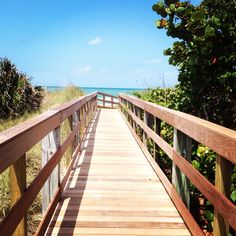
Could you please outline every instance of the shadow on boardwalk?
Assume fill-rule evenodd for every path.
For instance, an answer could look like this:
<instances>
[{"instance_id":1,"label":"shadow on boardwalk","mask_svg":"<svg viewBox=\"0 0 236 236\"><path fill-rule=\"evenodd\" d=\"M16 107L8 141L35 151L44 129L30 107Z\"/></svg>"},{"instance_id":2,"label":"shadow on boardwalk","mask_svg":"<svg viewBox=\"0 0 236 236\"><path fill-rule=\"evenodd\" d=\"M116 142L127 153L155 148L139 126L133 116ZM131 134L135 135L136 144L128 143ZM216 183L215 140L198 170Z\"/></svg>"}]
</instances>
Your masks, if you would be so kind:
<instances>
[{"instance_id":1,"label":"shadow on boardwalk","mask_svg":"<svg viewBox=\"0 0 236 236\"><path fill-rule=\"evenodd\" d=\"M55 227L55 226L59 228L58 235L63 234L62 227L76 228L76 218L80 211L81 201L82 201L88 178L91 162L93 156L94 142L94 138L93 136L96 131L97 126L100 114L100 109L88 127L86 131L86 135L84 137L82 141L81 148L81 153L78 156L71 173L70 178L66 186L64 191L69 194L63 195L51 222L50 227ZM58 219L58 218L63 211L63 219ZM67 236L73 235L73 232L67 232ZM65 204L62 204L68 201L67 205L65 210ZM58 221L62 223L60 225L56 225ZM67 218L72 218L70 220L63 220ZM83 154L81 157L82 152Z\"/></svg>"}]
</instances>

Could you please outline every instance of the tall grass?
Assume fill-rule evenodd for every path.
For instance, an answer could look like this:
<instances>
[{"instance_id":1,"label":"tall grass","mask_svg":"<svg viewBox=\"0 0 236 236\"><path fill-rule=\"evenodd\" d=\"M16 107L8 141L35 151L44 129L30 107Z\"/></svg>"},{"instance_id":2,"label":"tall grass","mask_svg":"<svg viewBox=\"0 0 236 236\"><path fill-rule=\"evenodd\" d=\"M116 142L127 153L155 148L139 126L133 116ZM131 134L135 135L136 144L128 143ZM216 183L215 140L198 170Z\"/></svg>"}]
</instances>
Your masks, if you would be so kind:
<instances>
[{"instance_id":1,"label":"tall grass","mask_svg":"<svg viewBox=\"0 0 236 236\"><path fill-rule=\"evenodd\" d=\"M0 120L0 132L9 128L36 116L56 106L67 102L73 99L78 98L84 94L80 89L73 86L71 86L62 90L47 92L46 93L41 109L36 112L24 114L25 115L19 118L13 119ZM26 161L27 165L26 169L27 173L27 186L31 183L38 174L41 168L41 142L40 142L26 153ZM10 200L9 191L10 193L9 184L9 169L0 174L0 220L6 215L10 208ZM33 235L41 219L41 194L39 194L28 211L28 235ZM61 127L62 139L69 134L69 126L65 121Z\"/></svg>"}]
</instances>

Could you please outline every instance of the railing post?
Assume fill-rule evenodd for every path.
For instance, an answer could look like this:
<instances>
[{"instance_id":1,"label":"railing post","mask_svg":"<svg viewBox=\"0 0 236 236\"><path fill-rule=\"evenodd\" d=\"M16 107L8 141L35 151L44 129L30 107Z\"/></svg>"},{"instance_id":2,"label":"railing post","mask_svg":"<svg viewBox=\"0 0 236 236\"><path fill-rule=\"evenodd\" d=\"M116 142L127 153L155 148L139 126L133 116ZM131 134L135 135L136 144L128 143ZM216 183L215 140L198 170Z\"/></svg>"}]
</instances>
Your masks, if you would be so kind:
<instances>
[{"instance_id":1,"label":"railing post","mask_svg":"<svg viewBox=\"0 0 236 236\"><path fill-rule=\"evenodd\" d=\"M135 112L135 108L133 104L131 104L131 110L134 114ZM132 118L132 127L135 131L135 122Z\"/></svg>"},{"instance_id":2,"label":"railing post","mask_svg":"<svg viewBox=\"0 0 236 236\"><path fill-rule=\"evenodd\" d=\"M160 136L161 130L161 120L159 118L155 117L154 120L154 132ZM154 158L156 162L158 158L158 151L160 150L159 146L155 143L154 144Z\"/></svg>"},{"instance_id":3,"label":"railing post","mask_svg":"<svg viewBox=\"0 0 236 236\"><path fill-rule=\"evenodd\" d=\"M78 132L77 131L75 136L71 142L70 146L68 148L66 160L66 163L67 167L68 167L70 163L74 152L78 144L78 140L79 140L78 136ZM71 132L77 125L79 121L78 113L76 112L75 112L68 118L70 129Z\"/></svg>"},{"instance_id":4,"label":"railing post","mask_svg":"<svg viewBox=\"0 0 236 236\"><path fill-rule=\"evenodd\" d=\"M155 121L154 116L149 113L145 111L144 112L144 122L150 129L154 130L155 128L154 123L155 125ZM146 146L147 148L147 139L149 138L147 134L143 131L144 132L143 135L143 139L144 143ZM153 151L153 155L152 155L154 158L155 149ZM153 143L155 147L155 142L153 142Z\"/></svg>"},{"instance_id":5,"label":"railing post","mask_svg":"<svg viewBox=\"0 0 236 236\"><path fill-rule=\"evenodd\" d=\"M232 163L227 160L219 155L216 155L216 160L215 179L215 187L221 192L228 197L229 197L230 193L231 182L232 168ZM229 227L228 223L226 223L223 217L215 210L214 212L213 231L214 236L228 235L229 231Z\"/></svg>"},{"instance_id":6,"label":"railing post","mask_svg":"<svg viewBox=\"0 0 236 236\"><path fill-rule=\"evenodd\" d=\"M105 95L103 95L103 108L105 108Z\"/></svg>"},{"instance_id":7,"label":"railing post","mask_svg":"<svg viewBox=\"0 0 236 236\"><path fill-rule=\"evenodd\" d=\"M86 128L88 126L89 120L89 102L86 102Z\"/></svg>"},{"instance_id":8,"label":"railing post","mask_svg":"<svg viewBox=\"0 0 236 236\"><path fill-rule=\"evenodd\" d=\"M79 119L81 123L80 128L80 137L84 136L83 135L84 129L84 107L83 105L80 109L80 119Z\"/></svg>"},{"instance_id":9,"label":"railing post","mask_svg":"<svg viewBox=\"0 0 236 236\"><path fill-rule=\"evenodd\" d=\"M122 109L123 97L122 99L119 95L118 98L118 108L122 113Z\"/></svg>"},{"instance_id":10,"label":"railing post","mask_svg":"<svg viewBox=\"0 0 236 236\"><path fill-rule=\"evenodd\" d=\"M75 135L76 141L76 146L79 145L81 137L80 136L80 131L79 128L77 132L76 133L76 137ZM76 125L78 125L80 121L80 110L77 110L75 116Z\"/></svg>"},{"instance_id":11,"label":"railing post","mask_svg":"<svg viewBox=\"0 0 236 236\"><path fill-rule=\"evenodd\" d=\"M173 162L172 169L172 183L181 197L183 201L188 208L189 210L190 206L190 200L189 185L189 181L186 177L174 163ZM192 140L186 135L180 131L176 129L174 129L174 150L183 156L186 160L190 162L191 161L192 149Z\"/></svg>"},{"instance_id":12,"label":"railing post","mask_svg":"<svg viewBox=\"0 0 236 236\"><path fill-rule=\"evenodd\" d=\"M56 189L57 189L60 183L60 164L58 164L55 168L52 173L48 179L45 183L42 189L42 213L44 214L49 204L52 199ZM47 163L59 147L60 145L60 127L58 127L51 132L46 136L43 138L42 143L42 167L47 164Z\"/></svg>"},{"instance_id":13,"label":"railing post","mask_svg":"<svg viewBox=\"0 0 236 236\"><path fill-rule=\"evenodd\" d=\"M16 161L11 167L10 165L10 203L11 207L13 206L22 195L26 188L26 155L24 155ZM26 236L27 234L27 221L26 223L27 216L25 216L21 221L17 227L13 235L14 236Z\"/></svg>"},{"instance_id":14,"label":"railing post","mask_svg":"<svg viewBox=\"0 0 236 236\"><path fill-rule=\"evenodd\" d=\"M94 110L96 110L98 105L98 93L94 98Z\"/></svg>"}]
</instances>

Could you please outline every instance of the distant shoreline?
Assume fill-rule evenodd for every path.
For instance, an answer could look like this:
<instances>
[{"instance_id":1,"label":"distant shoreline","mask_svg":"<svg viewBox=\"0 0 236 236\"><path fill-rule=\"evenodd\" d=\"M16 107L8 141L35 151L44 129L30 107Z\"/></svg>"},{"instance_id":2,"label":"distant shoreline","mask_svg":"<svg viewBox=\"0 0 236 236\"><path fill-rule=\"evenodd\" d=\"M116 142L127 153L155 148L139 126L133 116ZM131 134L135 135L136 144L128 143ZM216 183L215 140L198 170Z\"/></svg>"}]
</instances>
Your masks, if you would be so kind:
<instances>
[{"instance_id":1,"label":"distant shoreline","mask_svg":"<svg viewBox=\"0 0 236 236\"><path fill-rule=\"evenodd\" d=\"M144 90L148 88L128 88L124 87L126 88L118 87L119 88L111 87L85 87L75 86L82 89L107 89L122 90ZM43 86L41 87L50 88L60 88L62 89L68 87L66 86Z\"/></svg>"},{"instance_id":2,"label":"distant shoreline","mask_svg":"<svg viewBox=\"0 0 236 236\"><path fill-rule=\"evenodd\" d=\"M79 88L85 92L87 94L95 92L101 92L110 94L116 96L120 93L125 93L129 94L135 91L141 91L146 89L144 88L115 88L97 87L79 87L78 85L78 89ZM66 88L66 86L41 86L47 89L49 91L53 91L60 90Z\"/></svg>"}]
</instances>

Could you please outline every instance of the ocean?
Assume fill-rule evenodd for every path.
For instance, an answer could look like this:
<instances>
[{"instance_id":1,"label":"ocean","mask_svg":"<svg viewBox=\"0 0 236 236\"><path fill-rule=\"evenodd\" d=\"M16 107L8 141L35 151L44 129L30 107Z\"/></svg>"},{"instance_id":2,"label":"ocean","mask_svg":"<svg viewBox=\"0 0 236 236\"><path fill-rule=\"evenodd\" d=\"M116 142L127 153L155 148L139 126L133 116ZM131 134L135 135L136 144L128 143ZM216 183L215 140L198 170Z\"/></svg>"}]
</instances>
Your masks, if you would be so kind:
<instances>
[{"instance_id":1,"label":"ocean","mask_svg":"<svg viewBox=\"0 0 236 236\"><path fill-rule=\"evenodd\" d=\"M89 94L95 92L100 92L110 94L114 96L118 96L119 92L120 93L132 94L135 91L141 91L145 89L137 88L109 88L91 87L79 87L87 94ZM53 91L62 89L65 87L55 86L46 86L46 89L49 91Z\"/></svg>"}]
</instances>

